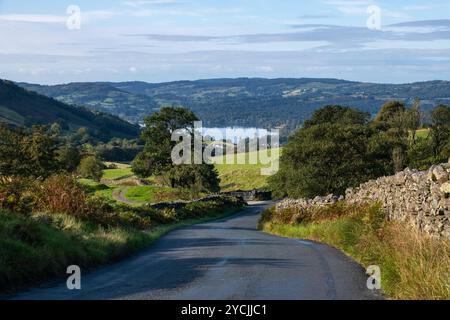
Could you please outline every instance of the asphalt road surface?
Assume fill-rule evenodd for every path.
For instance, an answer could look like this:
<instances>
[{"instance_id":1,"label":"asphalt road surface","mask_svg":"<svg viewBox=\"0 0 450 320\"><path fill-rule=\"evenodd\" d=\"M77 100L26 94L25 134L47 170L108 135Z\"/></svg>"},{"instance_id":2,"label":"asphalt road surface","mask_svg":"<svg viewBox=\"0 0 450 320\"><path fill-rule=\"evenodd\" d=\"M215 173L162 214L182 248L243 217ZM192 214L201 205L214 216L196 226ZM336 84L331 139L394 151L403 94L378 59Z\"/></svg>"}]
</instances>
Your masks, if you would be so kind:
<instances>
[{"instance_id":1,"label":"asphalt road surface","mask_svg":"<svg viewBox=\"0 0 450 320\"><path fill-rule=\"evenodd\" d=\"M184 299L201 300L232 299L266 300L335 299L379 299L378 295L371 292L366 288L367 277L361 267L338 250L325 245L307 241L277 237L257 231L256 227L261 211L271 203L255 203L238 214L219 220L176 230L159 240L150 248L127 260L81 275L81 290L67 290L65 279L16 295L14 299Z\"/></svg>"}]
</instances>

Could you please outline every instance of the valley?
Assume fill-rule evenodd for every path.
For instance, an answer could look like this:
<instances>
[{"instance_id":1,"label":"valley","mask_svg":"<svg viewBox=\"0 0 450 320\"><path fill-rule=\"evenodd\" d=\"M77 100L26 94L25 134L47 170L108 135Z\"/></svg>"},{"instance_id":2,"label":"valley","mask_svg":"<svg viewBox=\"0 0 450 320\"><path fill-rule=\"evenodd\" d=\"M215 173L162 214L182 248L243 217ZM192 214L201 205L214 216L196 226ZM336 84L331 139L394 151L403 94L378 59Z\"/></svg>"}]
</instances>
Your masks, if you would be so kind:
<instances>
[{"instance_id":1,"label":"valley","mask_svg":"<svg viewBox=\"0 0 450 320\"><path fill-rule=\"evenodd\" d=\"M238 78L236 79L216 79L159 83L134 82L102 83L78 83L50 86L44 86L22 83L18 84L23 87L66 103L74 104L109 112L131 122L142 122L144 116L164 106L179 105L189 108L203 120L204 126L215 127L233 126L267 128L280 128L285 142L290 132L298 127L313 114L314 110L327 105L335 104L355 107L372 115L377 113L380 105L390 100L400 100L411 105L416 98L421 98L423 110L428 112L436 105L450 102L450 81L434 81L406 84L383 84L356 82L333 79L287 78L274 79L252 78Z\"/></svg>"}]
</instances>

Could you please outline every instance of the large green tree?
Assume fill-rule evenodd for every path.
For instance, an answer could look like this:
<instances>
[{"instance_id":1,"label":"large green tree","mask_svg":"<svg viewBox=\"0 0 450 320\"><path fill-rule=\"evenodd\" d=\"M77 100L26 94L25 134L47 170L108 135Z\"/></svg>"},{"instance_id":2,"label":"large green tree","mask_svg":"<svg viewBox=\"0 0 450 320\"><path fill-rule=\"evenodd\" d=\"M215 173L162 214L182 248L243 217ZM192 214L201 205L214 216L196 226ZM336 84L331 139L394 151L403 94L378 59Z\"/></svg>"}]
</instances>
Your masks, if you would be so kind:
<instances>
[{"instance_id":1,"label":"large green tree","mask_svg":"<svg viewBox=\"0 0 450 320\"><path fill-rule=\"evenodd\" d=\"M81 160L81 155L79 149L75 147L68 144L64 145L58 149L57 154L57 159L59 163L61 170L70 173L75 171L79 165Z\"/></svg>"},{"instance_id":2,"label":"large green tree","mask_svg":"<svg viewBox=\"0 0 450 320\"><path fill-rule=\"evenodd\" d=\"M419 128L421 124L420 100L416 100L411 108L406 107L404 103L400 101L390 101L384 104L375 118L372 125L375 126L382 136L384 140L388 142L391 155L393 168L397 172L403 170L408 164L408 152L416 142L416 132Z\"/></svg>"},{"instance_id":3,"label":"large green tree","mask_svg":"<svg viewBox=\"0 0 450 320\"><path fill-rule=\"evenodd\" d=\"M338 105L330 105L319 109L315 111L311 119L305 121L304 127L307 128L316 125L331 123L346 125L363 125L367 123L370 117L370 114L360 111L356 109L345 107Z\"/></svg>"},{"instance_id":4,"label":"large green tree","mask_svg":"<svg viewBox=\"0 0 450 320\"><path fill-rule=\"evenodd\" d=\"M145 119L145 129L142 131L141 138L145 143L143 150L137 156L132 163L133 172L140 176L148 177L154 175L159 175L171 169L173 165L171 157L171 153L176 144L171 138L174 131L184 129L193 132L194 122L199 119L189 110L178 107L163 107L160 111L153 114Z\"/></svg>"},{"instance_id":5,"label":"large green tree","mask_svg":"<svg viewBox=\"0 0 450 320\"><path fill-rule=\"evenodd\" d=\"M380 110L373 121L378 122L390 123L405 112L406 108L405 104L403 102L395 100L391 100L393 101L389 101L382 106Z\"/></svg>"},{"instance_id":6,"label":"large green tree","mask_svg":"<svg viewBox=\"0 0 450 320\"><path fill-rule=\"evenodd\" d=\"M448 159L450 156L450 106L443 105L439 105L432 111L431 120L431 132L433 151L435 158L442 161Z\"/></svg>"},{"instance_id":7,"label":"large green tree","mask_svg":"<svg viewBox=\"0 0 450 320\"><path fill-rule=\"evenodd\" d=\"M207 164L187 164L175 165L172 160L172 150L177 145L178 141L172 141L172 133L176 130L184 130L191 135L191 139L193 144L194 130L194 122L199 119L189 110L179 107L164 107L160 111L153 114L145 119L145 127L140 138L146 143L143 149L132 162L132 168L134 173L140 176L147 177L154 175L163 175L168 178L171 187L179 187L200 190L196 193L203 192L215 192L219 191L219 182L218 175L213 165Z\"/></svg>"},{"instance_id":8,"label":"large green tree","mask_svg":"<svg viewBox=\"0 0 450 320\"><path fill-rule=\"evenodd\" d=\"M0 175L11 175L33 177L46 177L60 170L60 164L57 157L58 140L48 132L47 127L36 126L26 131L22 129L10 128L1 124L0 131L2 138L0 141Z\"/></svg>"},{"instance_id":9,"label":"large green tree","mask_svg":"<svg viewBox=\"0 0 450 320\"><path fill-rule=\"evenodd\" d=\"M356 186L365 181L384 173L386 169L385 159L390 157L385 155L377 142L374 128L367 124L368 118L365 114L349 108L329 106L316 112L307 126L295 133L284 148L281 158L280 169L276 175L270 178L270 184L273 191L280 196L285 194L291 197L312 197L331 193L338 194L343 194L348 187ZM333 110L338 110L337 114L333 114ZM324 113L331 115L323 117Z\"/></svg>"},{"instance_id":10,"label":"large green tree","mask_svg":"<svg viewBox=\"0 0 450 320\"><path fill-rule=\"evenodd\" d=\"M104 166L102 162L94 156L89 156L84 158L83 158L80 163L78 170L79 174L84 178L93 180L99 182L103 176L103 172Z\"/></svg>"}]
</instances>

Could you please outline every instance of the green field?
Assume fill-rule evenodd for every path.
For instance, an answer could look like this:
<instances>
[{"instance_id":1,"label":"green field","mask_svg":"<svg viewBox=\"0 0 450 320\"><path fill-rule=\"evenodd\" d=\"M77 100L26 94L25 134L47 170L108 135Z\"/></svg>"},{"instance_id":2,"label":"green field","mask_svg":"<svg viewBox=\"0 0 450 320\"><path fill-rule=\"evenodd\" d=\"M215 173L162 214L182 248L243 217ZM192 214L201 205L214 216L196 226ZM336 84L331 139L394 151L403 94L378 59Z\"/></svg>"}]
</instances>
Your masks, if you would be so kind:
<instances>
[{"instance_id":1,"label":"green field","mask_svg":"<svg viewBox=\"0 0 450 320\"><path fill-rule=\"evenodd\" d=\"M113 191L118 187L116 186L110 186L97 182L94 181L90 179L78 179L79 183L86 187L88 192L95 195L101 196L109 200L114 202L115 201L112 195Z\"/></svg>"},{"instance_id":2,"label":"green field","mask_svg":"<svg viewBox=\"0 0 450 320\"><path fill-rule=\"evenodd\" d=\"M259 162L257 152L252 152L244 154L243 158L247 164L226 164L229 163L237 163L237 155L233 155L224 157L214 157L213 161L221 179L221 191L245 190L264 189L267 185L267 176L261 175L261 169L270 167ZM172 201L182 199L189 199L189 195L187 191L165 187L161 187L153 185L137 186L105 184L98 183L88 179L80 179L79 181L84 185L88 187L90 192L96 195L102 196L113 202L117 201L117 195L119 194L126 199L137 204L148 203L155 203L165 201ZM105 169L102 179L109 180L117 180L134 177L130 166L126 164L114 163L106 163L106 165L115 165L118 169ZM249 164L252 158L257 159L256 164ZM269 157L272 153L269 150ZM281 148L276 150L281 152ZM146 179L151 182L151 179Z\"/></svg>"},{"instance_id":3,"label":"green field","mask_svg":"<svg viewBox=\"0 0 450 320\"><path fill-rule=\"evenodd\" d=\"M429 137L430 131L430 129L419 129L421 130L417 130L416 133L417 138L425 139Z\"/></svg>"},{"instance_id":4,"label":"green field","mask_svg":"<svg viewBox=\"0 0 450 320\"><path fill-rule=\"evenodd\" d=\"M166 201L173 201L182 199L186 198L180 190L167 187L160 187L154 186L148 185L150 186L139 186L127 187L124 193L125 197L131 201L140 202L154 203Z\"/></svg>"},{"instance_id":5,"label":"green field","mask_svg":"<svg viewBox=\"0 0 450 320\"><path fill-rule=\"evenodd\" d=\"M114 180L116 180L133 176L133 173L130 167L126 168L110 169L103 170L103 179Z\"/></svg>"},{"instance_id":6,"label":"green field","mask_svg":"<svg viewBox=\"0 0 450 320\"><path fill-rule=\"evenodd\" d=\"M108 180L117 180L134 177L130 166L118 163L113 163L119 168L115 169L105 169L102 179L106 179L105 184L100 182L96 182L90 179L79 179L78 181L83 185L88 188L88 192L95 195L104 197L112 202L117 202L118 195L119 195L130 201L129 205L140 205L146 203L154 203L166 201L172 201L182 199L188 199L189 195L181 190L167 187L161 187L153 185L133 186L123 184L125 185L108 184ZM153 178L148 178L147 181L151 182ZM107 163L105 164L109 165L112 163Z\"/></svg>"},{"instance_id":7,"label":"green field","mask_svg":"<svg viewBox=\"0 0 450 320\"><path fill-rule=\"evenodd\" d=\"M270 166L262 164L258 159L257 164L226 164L227 161L236 163L236 154L231 156L226 156L225 162L223 165L224 157L215 157L213 160L218 171L221 182L221 187L222 191L245 190L262 189L267 186L267 180L268 176L261 175L261 168L267 168ZM250 156L255 157L257 152L245 153L246 163L249 163ZM277 150L281 153L281 149ZM268 155L272 155L270 151Z\"/></svg>"}]
</instances>

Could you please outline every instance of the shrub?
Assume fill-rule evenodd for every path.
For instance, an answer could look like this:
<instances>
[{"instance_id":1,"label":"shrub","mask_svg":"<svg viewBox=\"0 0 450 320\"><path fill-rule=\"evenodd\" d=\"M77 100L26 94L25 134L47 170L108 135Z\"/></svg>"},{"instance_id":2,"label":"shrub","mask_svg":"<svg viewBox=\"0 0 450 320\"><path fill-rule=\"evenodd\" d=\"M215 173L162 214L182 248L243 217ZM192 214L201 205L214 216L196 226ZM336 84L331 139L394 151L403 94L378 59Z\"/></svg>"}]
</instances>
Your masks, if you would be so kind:
<instances>
[{"instance_id":1,"label":"shrub","mask_svg":"<svg viewBox=\"0 0 450 320\"><path fill-rule=\"evenodd\" d=\"M70 173L75 171L79 165L81 160L80 151L75 147L66 145L64 146L58 150L57 154L57 158L59 163L60 168L64 171Z\"/></svg>"},{"instance_id":2,"label":"shrub","mask_svg":"<svg viewBox=\"0 0 450 320\"><path fill-rule=\"evenodd\" d=\"M104 166L102 162L92 155L81 160L80 165L78 170L80 175L84 178L89 179L91 179L98 182L102 178Z\"/></svg>"},{"instance_id":3,"label":"shrub","mask_svg":"<svg viewBox=\"0 0 450 320\"><path fill-rule=\"evenodd\" d=\"M86 215L87 203L87 197L83 188L78 184L74 178L64 175L54 175L42 183L35 191L34 196L37 209L54 213L66 213L66 214L78 217L82 217Z\"/></svg>"},{"instance_id":4,"label":"shrub","mask_svg":"<svg viewBox=\"0 0 450 320\"><path fill-rule=\"evenodd\" d=\"M32 208L33 203L33 199L30 193L30 187L31 181L23 178L13 177L0 177L0 209L5 209L12 212L24 214L26 213L30 213Z\"/></svg>"},{"instance_id":5,"label":"shrub","mask_svg":"<svg viewBox=\"0 0 450 320\"><path fill-rule=\"evenodd\" d=\"M135 209L141 211L141 215L149 216L151 220L157 223L165 224L185 219L189 219L201 217L215 213L222 212L226 209L236 209L245 205L245 202L238 198L225 196L219 196L211 198L206 198L202 200L195 201L180 205L175 208L171 207L157 209L149 205L144 206L139 209Z\"/></svg>"},{"instance_id":6,"label":"shrub","mask_svg":"<svg viewBox=\"0 0 450 320\"><path fill-rule=\"evenodd\" d=\"M101 197L89 197L84 189L73 177L64 175L54 175L42 183L36 190L34 194L36 209L47 212L60 214L61 213L97 223L104 226L117 225L118 223L117 214L107 200Z\"/></svg>"},{"instance_id":7,"label":"shrub","mask_svg":"<svg viewBox=\"0 0 450 320\"><path fill-rule=\"evenodd\" d=\"M271 222L292 225L304 223L317 222L328 220L335 220L341 217L356 214L364 206L356 205L349 205L342 201L330 205L305 208L300 208L294 207L277 210L275 208L271 208L265 211L262 216L261 222Z\"/></svg>"},{"instance_id":8,"label":"shrub","mask_svg":"<svg viewBox=\"0 0 450 320\"><path fill-rule=\"evenodd\" d=\"M137 229L142 230L146 230L151 228L153 224L151 218L148 216L141 216L139 213L128 210L124 211L118 210L117 220L120 221L120 225Z\"/></svg>"}]
</instances>

